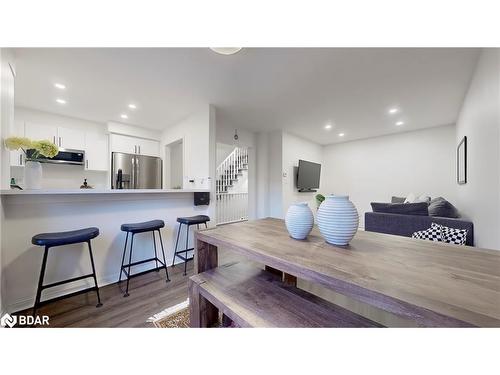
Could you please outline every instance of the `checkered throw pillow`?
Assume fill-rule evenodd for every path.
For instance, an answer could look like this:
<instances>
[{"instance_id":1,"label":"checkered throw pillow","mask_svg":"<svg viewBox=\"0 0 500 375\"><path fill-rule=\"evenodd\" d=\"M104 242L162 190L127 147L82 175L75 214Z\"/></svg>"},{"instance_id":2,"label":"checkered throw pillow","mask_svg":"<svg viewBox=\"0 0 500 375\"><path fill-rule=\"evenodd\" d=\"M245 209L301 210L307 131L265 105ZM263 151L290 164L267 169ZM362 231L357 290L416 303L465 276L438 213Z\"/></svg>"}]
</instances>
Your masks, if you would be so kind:
<instances>
[{"instance_id":1,"label":"checkered throw pillow","mask_svg":"<svg viewBox=\"0 0 500 375\"><path fill-rule=\"evenodd\" d=\"M441 225L440 224L439 226L441 230L441 234L443 242L459 245L465 245L468 231L466 230L468 229L460 229L452 228ZM434 224L438 227L438 224L432 223Z\"/></svg>"},{"instance_id":2,"label":"checkered throw pillow","mask_svg":"<svg viewBox=\"0 0 500 375\"><path fill-rule=\"evenodd\" d=\"M415 232L412 234L412 238L426 240L428 240L436 242L442 242L441 229L438 227L430 226L432 227L428 229Z\"/></svg>"}]
</instances>

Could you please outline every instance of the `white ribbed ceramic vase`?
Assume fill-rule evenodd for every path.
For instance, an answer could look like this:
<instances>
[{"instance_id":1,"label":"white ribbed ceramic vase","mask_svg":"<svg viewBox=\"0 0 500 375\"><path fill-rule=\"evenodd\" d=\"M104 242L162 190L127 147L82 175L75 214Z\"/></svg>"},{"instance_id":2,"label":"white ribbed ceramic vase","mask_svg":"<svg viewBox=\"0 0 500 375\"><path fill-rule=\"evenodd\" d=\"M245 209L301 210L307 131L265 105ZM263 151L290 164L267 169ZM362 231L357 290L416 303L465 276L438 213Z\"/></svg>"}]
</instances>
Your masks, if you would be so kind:
<instances>
[{"instance_id":1,"label":"white ribbed ceramic vase","mask_svg":"<svg viewBox=\"0 0 500 375\"><path fill-rule=\"evenodd\" d=\"M306 238L311 231L313 227L314 223L314 217L312 212L307 203L302 203L292 204L289 208L286 215L285 220L286 226L289 233L291 237L298 240L302 240Z\"/></svg>"},{"instance_id":2,"label":"white ribbed ceramic vase","mask_svg":"<svg viewBox=\"0 0 500 375\"><path fill-rule=\"evenodd\" d=\"M357 210L353 203L350 201L348 196L343 196L329 195L320 206L317 213L317 222L321 234L328 243L335 245L347 245L352 239L357 231L359 223L359 218Z\"/></svg>"},{"instance_id":3,"label":"white ribbed ceramic vase","mask_svg":"<svg viewBox=\"0 0 500 375\"><path fill-rule=\"evenodd\" d=\"M30 190L37 189L41 189L42 173L42 167L40 162L26 161L24 172L24 181L25 189Z\"/></svg>"}]
</instances>

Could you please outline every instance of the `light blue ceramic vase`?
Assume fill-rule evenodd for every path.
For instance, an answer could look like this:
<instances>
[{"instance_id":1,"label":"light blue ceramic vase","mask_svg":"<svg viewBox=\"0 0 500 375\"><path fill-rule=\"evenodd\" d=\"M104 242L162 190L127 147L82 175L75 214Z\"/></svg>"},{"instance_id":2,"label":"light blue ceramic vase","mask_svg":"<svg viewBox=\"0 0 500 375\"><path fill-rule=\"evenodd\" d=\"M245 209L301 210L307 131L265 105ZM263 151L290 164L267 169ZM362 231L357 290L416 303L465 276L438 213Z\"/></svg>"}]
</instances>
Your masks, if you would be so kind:
<instances>
[{"instance_id":1,"label":"light blue ceramic vase","mask_svg":"<svg viewBox=\"0 0 500 375\"><path fill-rule=\"evenodd\" d=\"M359 223L359 218L357 210L353 203L350 201L348 196L329 195L319 207L317 215L317 221L320 232L324 239L329 243L335 245L347 245L353 238L357 231Z\"/></svg>"},{"instance_id":2,"label":"light blue ceramic vase","mask_svg":"<svg viewBox=\"0 0 500 375\"><path fill-rule=\"evenodd\" d=\"M289 233L291 237L298 240L302 240L307 238L313 227L314 223L314 218L313 214L311 210L306 202L302 203L296 203L291 205L288 210L285 219L286 226Z\"/></svg>"}]
</instances>

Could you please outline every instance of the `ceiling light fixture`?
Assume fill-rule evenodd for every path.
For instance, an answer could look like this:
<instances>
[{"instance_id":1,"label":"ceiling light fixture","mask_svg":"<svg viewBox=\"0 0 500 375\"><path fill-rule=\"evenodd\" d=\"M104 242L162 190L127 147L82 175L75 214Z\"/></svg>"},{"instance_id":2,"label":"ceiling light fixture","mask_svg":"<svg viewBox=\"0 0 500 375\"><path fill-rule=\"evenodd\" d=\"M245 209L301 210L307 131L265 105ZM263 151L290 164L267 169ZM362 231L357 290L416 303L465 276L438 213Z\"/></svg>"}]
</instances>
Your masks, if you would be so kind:
<instances>
[{"instance_id":1,"label":"ceiling light fixture","mask_svg":"<svg viewBox=\"0 0 500 375\"><path fill-rule=\"evenodd\" d=\"M403 121L399 121L398 122L397 121L395 125L397 126L401 126L405 124L404 123Z\"/></svg>"},{"instance_id":2,"label":"ceiling light fixture","mask_svg":"<svg viewBox=\"0 0 500 375\"><path fill-rule=\"evenodd\" d=\"M123 119L128 119L128 115L124 114L122 114L119 116Z\"/></svg>"},{"instance_id":3,"label":"ceiling light fixture","mask_svg":"<svg viewBox=\"0 0 500 375\"><path fill-rule=\"evenodd\" d=\"M135 109L134 110L137 108L135 104L130 104L127 106L131 109Z\"/></svg>"},{"instance_id":4,"label":"ceiling light fixture","mask_svg":"<svg viewBox=\"0 0 500 375\"><path fill-rule=\"evenodd\" d=\"M388 113L391 114L395 114L399 112L399 109L397 108L392 108L388 110Z\"/></svg>"},{"instance_id":5,"label":"ceiling light fixture","mask_svg":"<svg viewBox=\"0 0 500 375\"><path fill-rule=\"evenodd\" d=\"M224 55L232 55L237 53L243 48L241 47L210 47L211 50L219 54Z\"/></svg>"},{"instance_id":6,"label":"ceiling light fixture","mask_svg":"<svg viewBox=\"0 0 500 375\"><path fill-rule=\"evenodd\" d=\"M346 134L342 133L339 133L338 136L340 137L342 137Z\"/></svg>"},{"instance_id":7,"label":"ceiling light fixture","mask_svg":"<svg viewBox=\"0 0 500 375\"><path fill-rule=\"evenodd\" d=\"M324 126L324 129L329 130L333 127L332 126L331 124L328 124Z\"/></svg>"},{"instance_id":8,"label":"ceiling light fixture","mask_svg":"<svg viewBox=\"0 0 500 375\"><path fill-rule=\"evenodd\" d=\"M62 104L66 104L66 100L58 98L56 100L57 103Z\"/></svg>"},{"instance_id":9,"label":"ceiling light fixture","mask_svg":"<svg viewBox=\"0 0 500 375\"><path fill-rule=\"evenodd\" d=\"M66 86L63 84L59 83L55 83L54 86L55 87L62 90L66 89Z\"/></svg>"}]
</instances>

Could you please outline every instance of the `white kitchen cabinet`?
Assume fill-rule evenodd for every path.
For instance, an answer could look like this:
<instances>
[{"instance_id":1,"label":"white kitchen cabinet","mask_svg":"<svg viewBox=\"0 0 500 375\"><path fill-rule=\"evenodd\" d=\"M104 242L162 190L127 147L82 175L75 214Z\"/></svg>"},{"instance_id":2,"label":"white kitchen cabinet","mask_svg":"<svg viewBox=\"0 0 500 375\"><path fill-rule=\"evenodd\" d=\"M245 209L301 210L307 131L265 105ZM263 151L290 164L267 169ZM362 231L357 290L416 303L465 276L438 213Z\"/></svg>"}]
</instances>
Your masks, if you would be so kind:
<instances>
[{"instance_id":1,"label":"white kitchen cabinet","mask_svg":"<svg viewBox=\"0 0 500 375\"><path fill-rule=\"evenodd\" d=\"M32 140L48 140L56 144L57 144L57 130L58 130L56 126L45 125L29 122L25 122L25 136Z\"/></svg>"},{"instance_id":2,"label":"white kitchen cabinet","mask_svg":"<svg viewBox=\"0 0 500 375\"><path fill-rule=\"evenodd\" d=\"M116 134L111 134L111 152L120 152L132 154L139 154L151 156L160 156L160 150L159 152L160 145L159 141L152 140Z\"/></svg>"},{"instance_id":3,"label":"white kitchen cabinet","mask_svg":"<svg viewBox=\"0 0 500 375\"><path fill-rule=\"evenodd\" d=\"M109 167L108 139L108 136L104 134L92 133L86 133L85 136L85 170L104 171L108 171Z\"/></svg>"},{"instance_id":4,"label":"white kitchen cabinet","mask_svg":"<svg viewBox=\"0 0 500 375\"><path fill-rule=\"evenodd\" d=\"M12 150L14 151L10 151L10 166L24 166L25 164L25 156L23 151L21 150Z\"/></svg>"},{"instance_id":5,"label":"white kitchen cabinet","mask_svg":"<svg viewBox=\"0 0 500 375\"><path fill-rule=\"evenodd\" d=\"M56 144L61 148L67 149L82 150L85 148L85 132L81 131L81 130L62 127L57 127L57 135Z\"/></svg>"},{"instance_id":6,"label":"white kitchen cabinet","mask_svg":"<svg viewBox=\"0 0 500 375\"><path fill-rule=\"evenodd\" d=\"M138 147L138 154L152 156L159 156L160 154L159 150L160 146L159 142L157 141L145 139L138 139L137 145Z\"/></svg>"}]
</instances>

